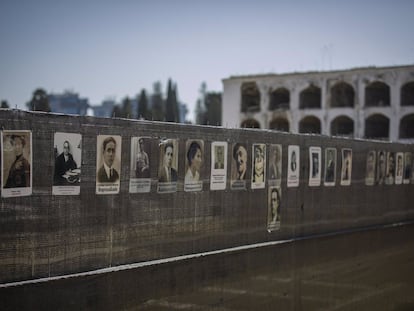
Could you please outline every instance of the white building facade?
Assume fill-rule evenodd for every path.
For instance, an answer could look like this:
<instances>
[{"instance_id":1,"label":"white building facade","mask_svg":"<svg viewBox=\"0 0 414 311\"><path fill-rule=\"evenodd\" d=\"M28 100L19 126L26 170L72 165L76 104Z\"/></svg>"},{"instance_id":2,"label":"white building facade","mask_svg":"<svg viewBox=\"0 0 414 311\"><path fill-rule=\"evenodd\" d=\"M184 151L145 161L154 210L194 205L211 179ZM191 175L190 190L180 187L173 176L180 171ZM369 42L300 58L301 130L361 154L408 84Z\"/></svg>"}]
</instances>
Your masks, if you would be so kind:
<instances>
[{"instance_id":1,"label":"white building facade","mask_svg":"<svg viewBox=\"0 0 414 311\"><path fill-rule=\"evenodd\" d=\"M371 67L337 71L257 75L231 77L223 80L223 127L248 127L280 130L295 133L316 133L328 135L381 139L395 141L414 140L414 65L389 67Z\"/></svg>"}]
</instances>

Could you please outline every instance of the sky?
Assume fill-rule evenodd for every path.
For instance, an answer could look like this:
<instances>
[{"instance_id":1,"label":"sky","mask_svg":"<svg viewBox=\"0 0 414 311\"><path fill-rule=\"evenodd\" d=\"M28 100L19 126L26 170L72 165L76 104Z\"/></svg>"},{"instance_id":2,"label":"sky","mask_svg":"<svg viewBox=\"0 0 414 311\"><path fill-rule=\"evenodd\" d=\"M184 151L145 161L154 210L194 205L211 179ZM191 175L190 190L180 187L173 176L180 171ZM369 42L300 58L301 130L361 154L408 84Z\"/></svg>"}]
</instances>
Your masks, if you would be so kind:
<instances>
[{"instance_id":1,"label":"sky","mask_svg":"<svg viewBox=\"0 0 414 311\"><path fill-rule=\"evenodd\" d=\"M332 70L371 66L388 66L414 64L414 0L349 0L345 1L313 0L203 0L101 0L97 1L21 0L0 0L0 100L7 100L10 106L24 109L36 88L41 87L49 93L61 93L69 89L88 99L91 105L99 105L104 99L113 98L119 102L127 96L136 97L143 88L150 94L155 81L161 81L165 93L169 77L177 84L178 100L187 104L190 111L187 119L194 120L193 112L202 82L206 82L208 91L222 91L222 80L231 76L258 74Z\"/></svg>"}]
</instances>

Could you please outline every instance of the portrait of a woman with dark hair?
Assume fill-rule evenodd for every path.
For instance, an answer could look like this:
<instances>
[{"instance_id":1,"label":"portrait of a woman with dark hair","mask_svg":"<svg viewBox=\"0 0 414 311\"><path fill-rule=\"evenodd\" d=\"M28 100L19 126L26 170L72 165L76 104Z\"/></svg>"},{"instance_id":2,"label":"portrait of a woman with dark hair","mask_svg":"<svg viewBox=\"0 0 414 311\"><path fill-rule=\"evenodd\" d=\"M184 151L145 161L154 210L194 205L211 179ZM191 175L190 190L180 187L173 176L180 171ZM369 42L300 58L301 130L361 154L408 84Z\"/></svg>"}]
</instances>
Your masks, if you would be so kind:
<instances>
[{"instance_id":1,"label":"portrait of a woman with dark hair","mask_svg":"<svg viewBox=\"0 0 414 311\"><path fill-rule=\"evenodd\" d=\"M202 162L202 152L201 147L199 143L195 141L192 141L188 149L187 154L188 168L185 177L185 183L199 182L200 178L200 170Z\"/></svg>"}]
</instances>

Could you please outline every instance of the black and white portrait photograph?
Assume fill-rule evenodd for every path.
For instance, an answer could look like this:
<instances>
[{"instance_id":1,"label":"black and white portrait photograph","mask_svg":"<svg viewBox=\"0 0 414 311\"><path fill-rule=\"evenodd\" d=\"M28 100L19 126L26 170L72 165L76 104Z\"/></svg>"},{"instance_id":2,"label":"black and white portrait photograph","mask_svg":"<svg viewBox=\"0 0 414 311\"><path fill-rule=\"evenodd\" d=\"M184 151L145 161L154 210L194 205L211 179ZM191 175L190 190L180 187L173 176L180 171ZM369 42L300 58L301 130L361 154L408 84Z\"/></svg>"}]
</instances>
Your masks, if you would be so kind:
<instances>
[{"instance_id":1,"label":"black and white portrait photograph","mask_svg":"<svg viewBox=\"0 0 414 311\"><path fill-rule=\"evenodd\" d=\"M272 186L268 188L268 215L267 228L268 232L269 232L280 229L281 219L280 209L281 207L281 187L276 186Z\"/></svg>"},{"instance_id":2,"label":"black and white portrait photograph","mask_svg":"<svg viewBox=\"0 0 414 311\"><path fill-rule=\"evenodd\" d=\"M341 176L340 185L344 186L348 186L351 184L352 174L352 149L344 148L342 150L342 159Z\"/></svg>"},{"instance_id":3,"label":"black and white portrait photograph","mask_svg":"<svg viewBox=\"0 0 414 311\"><path fill-rule=\"evenodd\" d=\"M287 182L287 186L290 187L297 187L299 186L300 162L299 164L300 156L300 151L299 146L295 145L289 145L288 148L288 162L287 166L288 166Z\"/></svg>"},{"instance_id":4,"label":"black and white portrait photograph","mask_svg":"<svg viewBox=\"0 0 414 311\"><path fill-rule=\"evenodd\" d=\"M405 152L404 155L404 168L403 183L405 184L409 184L410 182L411 177L412 173L412 161L413 163L412 153L410 152Z\"/></svg>"},{"instance_id":5,"label":"black and white portrait photograph","mask_svg":"<svg viewBox=\"0 0 414 311\"><path fill-rule=\"evenodd\" d=\"M398 185L403 183L404 162L404 153L402 152L397 152L396 155L396 160L395 179L395 184L397 184Z\"/></svg>"},{"instance_id":6,"label":"black and white portrait photograph","mask_svg":"<svg viewBox=\"0 0 414 311\"><path fill-rule=\"evenodd\" d=\"M26 196L32 194L32 133L28 131L17 130L13 131L6 130L2 132L1 140L2 152L2 191L1 195L4 197L9 197Z\"/></svg>"},{"instance_id":7,"label":"black and white portrait photograph","mask_svg":"<svg viewBox=\"0 0 414 311\"><path fill-rule=\"evenodd\" d=\"M130 166L130 170L129 193L141 193L150 192L151 184L151 177L150 175L151 171L150 167L151 159L151 139L148 137L131 137L131 147Z\"/></svg>"},{"instance_id":8,"label":"black and white portrait photograph","mask_svg":"<svg viewBox=\"0 0 414 311\"><path fill-rule=\"evenodd\" d=\"M226 190L227 172L227 154L228 146L227 142L212 142L211 147L211 171L210 186L210 190Z\"/></svg>"},{"instance_id":9,"label":"black and white portrait photograph","mask_svg":"<svg viewBox=\"0 0 414 311\"><path fill-rule=\"evenodd\" d=\"M269 156L268 167L268 179L269 185L280 185L282 176L282 145L280 144L272 144L268 146L269 152L268 151Z\"/></svg>"},{"instance_id":10,"label":"black and white portrait photograph","mask_svg":"<svg viewBox=\"0 0 414 311\"><path fill-rule=\"evenodd\" d=\"M251 189L261 189L265 188L266 168L266 144L252 144L252 168Z\"/></svg>"},{"instance_id":11,"label":"black and white portrait photograph","mask_svg":"<svg viewBox=\"0 0 414 311\"><path fill-rule=\"evenodd\" d=\"M337 152L336 148L326 148L325 151L325 167L324 182L324 186L335 186L336 178L336 170L337 156Z\"/></svg>"},{"instance_id":12,"label":"black and white portrait photograph","mask_svg":"<svg viewBox=\"0 0 414 311\"><path fill-rule=\"evenodd\" d=\"M160 141L159 146L159 155L158 178L158 193L165 193L174 192L177 190L178 170L178 156L179 152L178 147L178 140L174 139L168 139Z\"/></svg>"},{"instance_id":13,"label":"black and white portrait photograph","mask_svg":"<svg viewBox=\"0 0 414 311\"><path fill-rule=\"evenodd\" d=\"M96 194L115 194L119 193L120 185L121 159L121 143L122 141L121 136L115 135L97 135L97 162L96 185Z\"/></svg>"},{"instance_id":14,"label":"black and white portrait photograph","mask_svg":"<svg viewBox=\"0 0 414 311\"><path fill-rule=\"evenodd\" d=\"M248 157L247 146L243 143L234 143L232 149L231 184L231 189L236 190L242 190L246 189L246 182L248 162Z\"/></svg>"},{"instance_id":15,"label":"black and white portrait photograph","mask_svg":"<svg viewBox=\"0 0 414 311\"><path fill-rule=\"evenodd\" d=\"M202 182L202 170L204 162L204 142L201 140L187 140L186 145L186 153L185 170L186 172L184 180L184 191L190 192L195 191L201 191L203 183Z\"/></svg>"},{"instance_id":16,"label":"black and white portrait photograph","mask_svg":"<svg viewBox=\"0 0 414 311\"><path fill-rule=\"evenodd\" d=\"M81 170L82 142L81 134L75 133L70 133L56 132L54 135L54 155L55 161L52 193L55 195L80 195Z\"/></svg>"},{"instance_id":17,"label":"black and white portrait photograph","mask_svg":"<svg viewBox=\"0 0 414 311\"><path fill-rule=\"evenodd\" d=\"M366 162L366 167L365 184L371 186L375 184L375 178L376 158L376 152L372 150L368 152Z\"/></svg>"},{"instance_id":18,"label":"black and white portrait photograph","mask_svg":"<svg viewBox=\"0 0 414 311\"><path fill-rule=\"evenodd\" d=\"M387 152L387 158L386 156L387 162L386 166L385 183L387 185L393 185L395 181L395 153L393 152Z\"/></svg>"},{"instance_id":19,"label":"black and white portrait photograph","mask_svg":"<svg viewBox=\"0 0 414 311\"><path fill-rule=\"evenodd\" d=\"M319 147L309 147L309 186L320 186L321 182L321 148Z\"/></svg>"},{"instance_id":20,"label":"black and white portrait photograph","mask_svg":"<svg viewBox=\"0 0 414 311\"><path fill-rule=\"evenodd\" d=\"M377 152L377 165L376 174L376 184L381 185L385 183L386 169L387 161L386 152L382 150Z\"/></svg>"}]
</instances>

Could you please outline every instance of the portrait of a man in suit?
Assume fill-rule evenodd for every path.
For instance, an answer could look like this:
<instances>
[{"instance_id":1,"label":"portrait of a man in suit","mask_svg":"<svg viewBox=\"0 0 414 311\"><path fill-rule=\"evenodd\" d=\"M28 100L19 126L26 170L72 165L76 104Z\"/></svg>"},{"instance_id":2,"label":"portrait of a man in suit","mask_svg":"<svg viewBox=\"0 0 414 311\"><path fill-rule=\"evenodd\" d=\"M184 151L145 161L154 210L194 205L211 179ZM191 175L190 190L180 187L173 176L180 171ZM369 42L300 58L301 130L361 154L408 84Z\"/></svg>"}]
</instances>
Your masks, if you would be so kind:
<instances>
[{"instance_id":1,"label":"portrait of a man in suit","mask_svg":"<svg viewBox=\"0 0 414 311\"><path fill-rule=\"evenodd\" d=\"M119 179L119 174L113 166L115 158L116 152L117 144L114 138L110 136L105 139L102 144L102 153L103 163L98 172L97 176L98 182L103 183L116 183Z\"/></svg>"}]
</instances>

